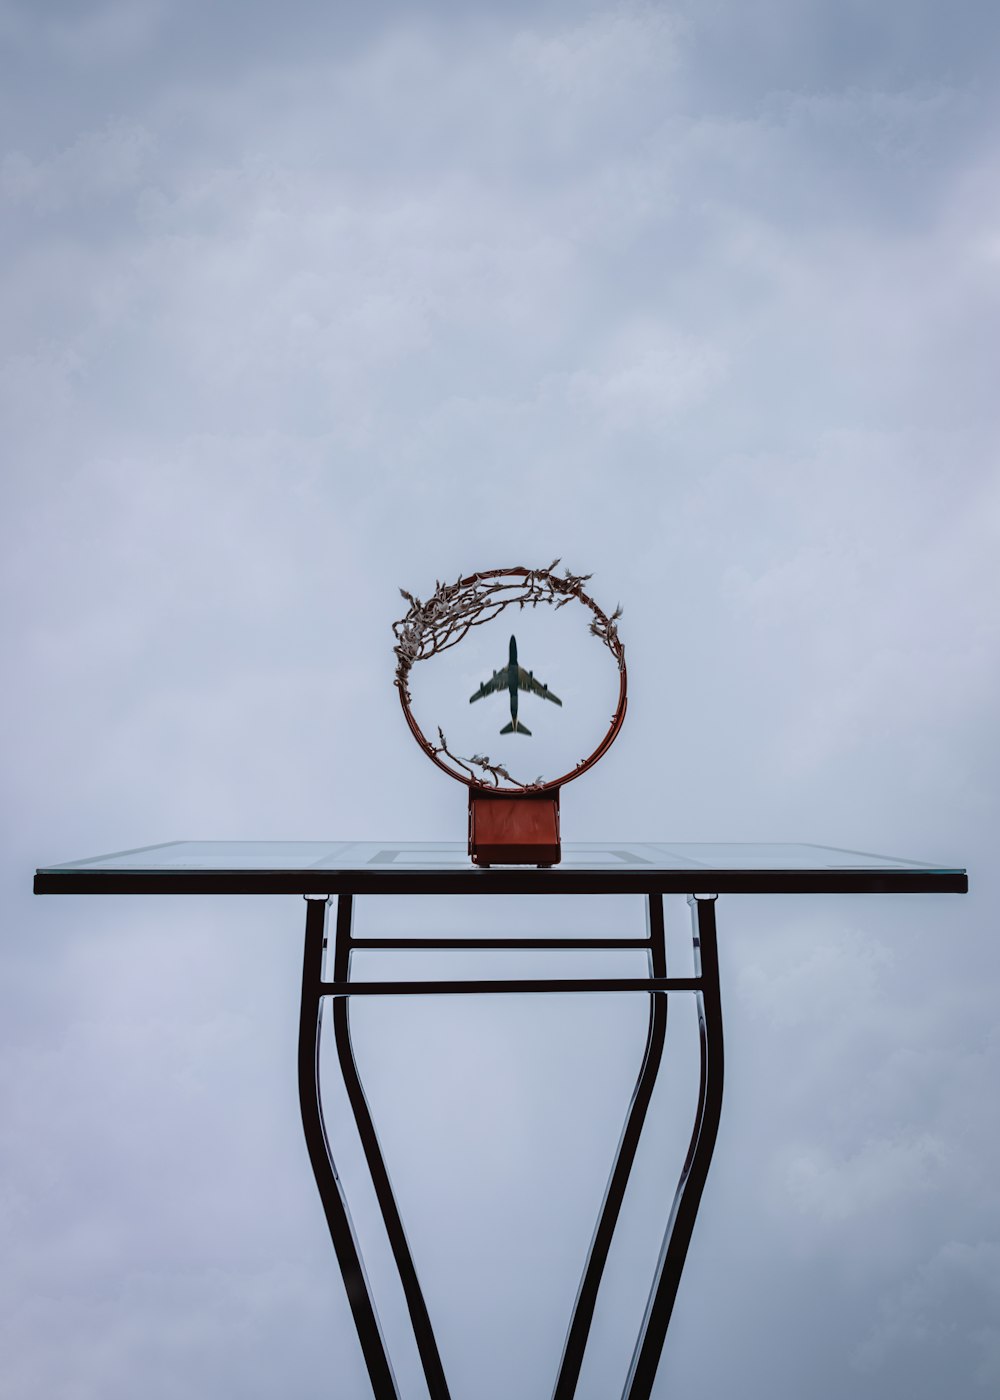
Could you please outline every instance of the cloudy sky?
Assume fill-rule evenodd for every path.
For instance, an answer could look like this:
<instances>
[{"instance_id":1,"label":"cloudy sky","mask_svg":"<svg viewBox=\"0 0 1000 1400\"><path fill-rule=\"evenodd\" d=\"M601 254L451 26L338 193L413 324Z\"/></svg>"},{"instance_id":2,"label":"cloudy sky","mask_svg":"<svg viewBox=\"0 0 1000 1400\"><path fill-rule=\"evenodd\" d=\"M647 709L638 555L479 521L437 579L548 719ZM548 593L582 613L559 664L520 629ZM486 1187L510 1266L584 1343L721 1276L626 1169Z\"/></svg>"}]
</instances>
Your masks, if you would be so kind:
<instances>
[{"instance_id":1,"label":"cloudy sky","mask_svg":"<svg viewBox=\"0 0 1000 1400\"><path fill-rule=\"evenodd\" d=\"M997 916L1000 488L996 367L1000 353L1000 19L987 0L680 0L676 3L196 4L191 0L0 2L4 651L0 1113L0 1391L23 1400L302 1396L365 1400L367 1384L301 1139L293 1073L303 906L290 900L32 899L34 866L175 838L463 839L463 791L434 771L406 735L391 682L400 584L420 594L461 571L563 558L609 607L621 601L631 689L628 722L608 760L563 795L566 839L807 840L970 866L971 895L719 901L728 1062L723 1128L656 1393L776 1400L995 1395L1000 1389L1000 1165ZM357 1015L359 1048L458 1400L548 1396L578 1271L645 1033L640 1000L601 1008L423 1006ZM686 1131L692 1028L682 1008L580 1397L615 1397ZM408 1398L422 1392L335 1085L331 1124ZM469 911L428 905L370 915L458 929ZM643 912L629 903L585 914L632 932ZM687 915L679 900L667 920L679 948Z\"/></svg>"}]
</instances>

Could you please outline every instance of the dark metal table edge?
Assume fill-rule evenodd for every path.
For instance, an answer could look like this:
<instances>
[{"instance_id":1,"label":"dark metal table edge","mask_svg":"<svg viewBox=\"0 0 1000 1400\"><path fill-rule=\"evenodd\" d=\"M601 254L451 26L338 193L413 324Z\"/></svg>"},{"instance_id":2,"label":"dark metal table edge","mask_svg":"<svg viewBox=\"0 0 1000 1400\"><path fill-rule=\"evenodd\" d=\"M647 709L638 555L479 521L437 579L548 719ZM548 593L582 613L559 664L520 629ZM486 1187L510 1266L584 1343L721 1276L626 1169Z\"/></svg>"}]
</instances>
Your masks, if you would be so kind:
<instances>
[{"instance_id":1,"label":"dark metal table edge","mask_svg":"<svg viewBox=\"0 0 1000 1400\"><path fill-rule=\"evenodd\" d=\"M34 894L217 895L300 895L599 894L789 894L968 893L968 877L965 869L799 869L777 870L690 869L592 870L522 867L478 869L471 866L467 869L431 870L394 869L296 870L88 870L42 868L35 872Z\"/></svg>"}]
</instances>

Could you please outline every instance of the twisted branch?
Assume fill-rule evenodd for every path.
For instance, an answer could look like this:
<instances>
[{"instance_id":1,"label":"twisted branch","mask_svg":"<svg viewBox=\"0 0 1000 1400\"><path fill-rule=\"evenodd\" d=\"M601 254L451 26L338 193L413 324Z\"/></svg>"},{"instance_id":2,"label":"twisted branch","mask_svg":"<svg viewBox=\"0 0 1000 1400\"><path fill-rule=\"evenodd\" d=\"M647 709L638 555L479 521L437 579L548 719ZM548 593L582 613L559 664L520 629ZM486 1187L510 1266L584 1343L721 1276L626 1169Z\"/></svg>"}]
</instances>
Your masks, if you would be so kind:
<instances>
[{"instance_id":1,"label":"twisted branch","mask_svg":"<svg viewBox=\"0 0 1000 1400\"><path fill-rule=\"evenodd\" d=\"M468 759L464 759L450 751L443 731L439 725L438 732L440 745L431 747L433 754L443 754L468 773L474 781L481 782L480 777L470 765L474 765L493 778L494 786L499 788L501 778L521 790L527 791L542 788L542 778L540 774L532 783L522 783L512 777L506 767L501 764L494 764L487 756L474 754Z\"/></svg>"},{"instance_id":2,"label":"twisted branch","mask_svg":"<svg viewBox=\"0 0 1000 1400\"><path fill-rule=\"evenodd\" d=\"M553 572L560 562L558 558L546 569L524 570L520 578L497 578L512 571L492 571L448 584L436 580L435 591L425 603L403 588L400 592L410 605L405 617L393 623L397 663L395 684L408 692L407 679L412 665L459 644L471 628L491 621L513 603L521 609L543 603L560 608L576 597L595 613L589 630L607 645L621 668L625 653L617 632L617 619L623 614L620 605L609 618L585 592L583 586L592 575L573 575L567 568L561 578Z\"/></svg>"}]
</instances>

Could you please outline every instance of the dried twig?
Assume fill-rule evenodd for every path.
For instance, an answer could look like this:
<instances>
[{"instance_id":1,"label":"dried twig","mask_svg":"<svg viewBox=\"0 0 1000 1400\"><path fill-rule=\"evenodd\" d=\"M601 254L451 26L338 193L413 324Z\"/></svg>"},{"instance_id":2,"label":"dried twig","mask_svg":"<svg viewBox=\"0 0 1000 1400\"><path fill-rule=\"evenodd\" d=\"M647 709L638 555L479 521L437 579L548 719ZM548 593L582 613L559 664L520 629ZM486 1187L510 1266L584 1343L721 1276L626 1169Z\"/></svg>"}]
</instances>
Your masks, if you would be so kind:
<instances>
[{"instance_id":1,"label":"dried twig","mask_svg":"<svg viewBox=\"0 0 1000 1400\"><path fill-rule=\"evenodd\" d=\"M481 781L471 764L493 777L494 787L498 787L501 778L518 789L527 791L540 788L542 784L542 776L537 777L534 782L523 783L512 777L504 765L493 763L488 756L475 754L465 759L451 752L442 729L438 726L439 745L431 747L434 754L442 753L469 774L475 781Z\"/></svg>"}]
</instances>

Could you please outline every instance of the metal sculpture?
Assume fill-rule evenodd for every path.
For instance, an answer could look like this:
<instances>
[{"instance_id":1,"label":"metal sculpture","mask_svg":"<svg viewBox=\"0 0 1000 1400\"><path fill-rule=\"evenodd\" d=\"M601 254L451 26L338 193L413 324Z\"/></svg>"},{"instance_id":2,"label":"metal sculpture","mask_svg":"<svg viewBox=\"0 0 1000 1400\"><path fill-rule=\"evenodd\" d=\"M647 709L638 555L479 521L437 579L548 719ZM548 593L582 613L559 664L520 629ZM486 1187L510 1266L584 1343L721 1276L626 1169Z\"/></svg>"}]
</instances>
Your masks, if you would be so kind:
<instances>
[{"instance_id":1,"label":"metal sculpture","mask_svg":"<svg viewBox=\"0 0 1000 1400\"><path fill-rule=\"evenodd\" d=\"M426 603L403 589L399 590L411 606L404 618L393 624L397 662L395 682L408 726L421 748L438 767L469 788L468 850L473 863L486 868L495 864L534 864L548 868L561 860L560 789L592 767L607 751L621 729L627 706L627 671L617 623L622 613L620 605L609 615L583 590L591 575L555 574L558 558L548 568L532 570L522 566L477 572L448 585L439 583ZM409 677L414 664L456 646L474 628L492 620L510 605L560 608L575 600L591 610L590 632L609 648L619 670L619 698L606 733L592 753L564 775L548 781L518 782L504 766L480 754L465 759L451 753L441 728L436 745L427 738L413 714ZM521 687L562 703L518 665L515 639L512 635L509 663L471 697L472 702L496 688L510 690L512 723L503 733L529 733L517 720L517 693Z\"/></svg>"}]
</instances>

